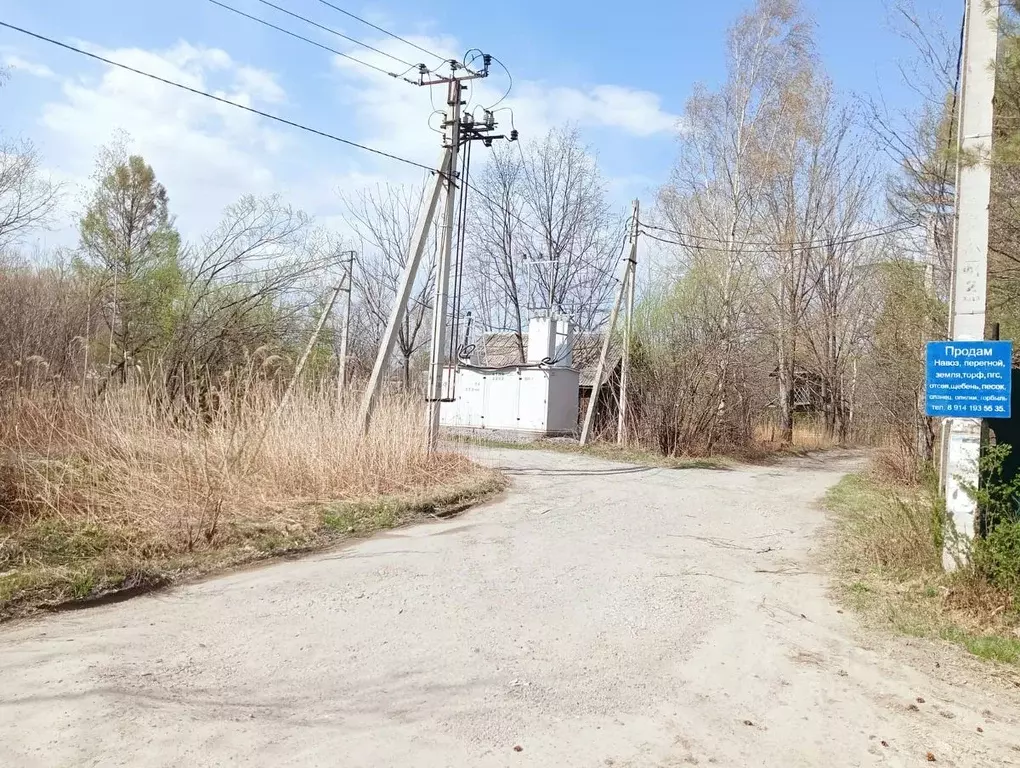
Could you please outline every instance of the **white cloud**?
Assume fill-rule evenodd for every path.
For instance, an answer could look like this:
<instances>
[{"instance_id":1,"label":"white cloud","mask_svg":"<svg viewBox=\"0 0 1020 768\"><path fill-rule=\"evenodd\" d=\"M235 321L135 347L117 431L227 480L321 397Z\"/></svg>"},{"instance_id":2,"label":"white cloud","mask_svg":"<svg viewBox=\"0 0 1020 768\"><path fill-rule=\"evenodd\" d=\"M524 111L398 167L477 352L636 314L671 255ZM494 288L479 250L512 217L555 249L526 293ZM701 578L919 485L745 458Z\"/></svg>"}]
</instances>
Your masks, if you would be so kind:
<instances>
[{"instance_id":1,"label":"white cloud","mask_svg":"<svg viewBox=\"0 0 1020 768\"><path fill-rule=\"evenodd\" d=\"M48 67L44 65L26 60L17 54L12 52L4 52L2 58L3 66L11 68L15 70L24 72L35 77L45 79L52 79L56 77L55 73Z\"/></svg>"},{"instance_id":2,"label":"white cloud","mask_svg":"<svg viewBox=\"0 0 1020 768\"><path fill-rule=\"evenodd\" d=\"M579 122L618 128L631 135L638 137L646 137L661 133L670 133L676 129L679 118L663 111L660 97L654 93L610 85L599 85L587 92L565 88L552 89L550 101L558 106L559 112L574 117Z\"/></svg>"},{"instance_id":3,"label":"white cloud","mask_svg":"<svg viewBox=\"0 0 1020 768\"><path fill-rule=\"evenodd\" d=\"M279 192L327 225L338 225L342 207L336 191L350 191L377 183L422 183L423 170L298 133L248 113L115 68L106 68L95 75L61 79L61 96L42 105L40 121L47 130L47 163L62 177L87 182L97 149L123 130L133 139L130 149L144 155L168 190L184 236L194 238L214 225L224 207L245 193L265 194ZM443 88L419 88L336 56L328 75L336 97L348 108L329 126L310 116L307 122L336 134L431 167L440 155L440 136L425 126L429 113L446 108ZM664 110L656 93L607 84L581 88L519 80L512 93L500 106L513 109L516 125L525 141L571 121L583 128L598 127L638 140L675 131L678 118ZM303 105L283 88L279 74L237 60L226 51L181 42L167 50L124 49L106 50L82 43L88 50L147 72L251 106L290 117L329 99ZM492 105L504 95L507 80L494 68L492 78L468 83L470 105ZM461 49L452 37L409 37L423 47L441 52ZM408 58L407 48L390 39L370 41L372 45ZM394 64L383 56L361 50L358 57L388 69ZM505 131L510 130L508 111L497 115ZM638 186L634 178L617 185L629 191Z\"/></svg>"},{"instance_id":4,"label":"white cloud","mask_svg":"<svg viewBox=\"0 0 1020 768\"><path fill-rule=\"evenodd\" d=\"M508 98L499 105L513 109L516 126L524 136L540 136L556 125L575 123L582 127L601 127L614 129L636 138L672 133L677 129L679 117L664 110L659 96L651 92L615 85L598 85L588 88L556 86L541 82L518 80ZM344 84L344 91L362 125L373 127L377 139L390 151L412 153L417 160L438 152L439 141L435 133L423 130L423 115L445 107L445 93L440 85L430 94L396 79L385 81L351 61L336 56L334 63L346 81L354 80L355 85ZM491 78L468 82L469 104L493 105L503 97L507 82L499 69L493 66ZM459 50L453 39L418 37L415 42L430 50ZM392 65L385 57L370 53L360 58L383 68ZM386 53L397 51L394 42L384 40L373 43ZM504 123L509 113L503 113Z\"/></svg>"},{"instance_id":5,"label":"white cloud","mask_svg":"<svg viewBox=\"0 0 1020 768\"><path fill-rule=\"evenodd\" d=\"M98 77L63 81L61 99L42 105L41 122L50 131L56 157L47 158L61 173L84 182L89 176L97 149L121 131L131 136L130 150L142 153L170 192L172 204L187 234L192 236L214 224L221 209L242 194L274 192L274 174L270 160L286 145L286 139L259 117L118 69L108 68ZM271 73L236 64L226 52L182 43L165 52L128 49L98 52L108 58L197 89L206 90L247 105L284 100L286 96Z\"/></svg>"},{"instance_id":6,"label":"white cloud","mask_svg":"<svg viewBox=\"0 0 1020 768\"><path fill-rule=\"evenodd\" d=\"M237 69L237 81L240 88L252 94L254 97L269 103L279 104L286 101L286 94L282 87L278 84L274 75L265 71L246 66Z\"/></svg>"}]
</instances>

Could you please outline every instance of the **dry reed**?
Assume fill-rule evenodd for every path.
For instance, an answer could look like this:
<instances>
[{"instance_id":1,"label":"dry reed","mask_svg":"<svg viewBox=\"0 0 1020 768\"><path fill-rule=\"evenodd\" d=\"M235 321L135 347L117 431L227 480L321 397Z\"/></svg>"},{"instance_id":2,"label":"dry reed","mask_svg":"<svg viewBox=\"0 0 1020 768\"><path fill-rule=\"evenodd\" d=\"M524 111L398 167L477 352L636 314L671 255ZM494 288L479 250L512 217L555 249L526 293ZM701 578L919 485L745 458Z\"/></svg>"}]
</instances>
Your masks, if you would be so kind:
<instances>
[{"instance_id":1,"label":"dry reed","mask_svg":"<svg viewBox=\"0 0 1020 768\"><path fill-rule=\"evenodd\" d=\"M427 454L420 406L400 397L383 400L368 436L362 434L352 401L337 404L334 393L299 388L277 413L278 395L268 382L258 382L220 395L202 412L165 407L158 391L139 385L120 387L96 398L49 390L20 396L0 429L6 496L0 503L7 525L27 524L39 518L127 528L146 539L159 541L171 549L196 546L195 533L210 541L230 522L272 519L284 523L301 523L308 510L329 502L389 495L418 494L460 482L474 470L461 456Z\"/></svg>"},{"instance_id":2,"label":"dry reed","mask_svg":"<svg viewBox=\"0 0 1020 768\"><path fill-rule=\"evenodd\" d=\"M131 582L139 571L202 570L275 552L314 545L339 534L367 531L408 520L411 510L466 497L495 487L494 475L456 454L426 452L421 402L402 397L383 397L368 435L361 430L354 398L339 402L331 389L300 386L281 405L279 382L250 376L245 382L203 390L200 406L171 402L162 384L137 381L86 397L79 387L46 386L20 390L0 404L0 615L27 590L45 586L37 601L87 596Z\"/></svg>"}]
</instances>

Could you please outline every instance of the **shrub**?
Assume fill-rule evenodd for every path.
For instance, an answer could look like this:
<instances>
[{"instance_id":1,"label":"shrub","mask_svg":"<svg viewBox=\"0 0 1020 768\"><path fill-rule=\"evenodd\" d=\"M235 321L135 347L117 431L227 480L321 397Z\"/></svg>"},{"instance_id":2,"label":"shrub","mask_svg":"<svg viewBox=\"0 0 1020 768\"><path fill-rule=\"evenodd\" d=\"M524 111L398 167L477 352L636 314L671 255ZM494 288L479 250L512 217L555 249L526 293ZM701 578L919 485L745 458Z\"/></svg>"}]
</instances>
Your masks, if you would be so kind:
<instances>
[{"instance_id":1,"label":"shrub","mask_svg":"<svg viewBox=\"0 0 1020 768\"><path fill-rule=\"evenodd\" d=\"M1004 467L1012 452L1012 446L1004 443L987 448L979 463L980 483L979 487L965 486L965 490L977 502L981 515L983 537L977 540L974 546L974 565L993 585L1008 592L1016 598L1020 598L1020 501L1020 477L1005 477Z\"/></svg>"},{"instance_id":2,"label":"shrub","mask_svg":"<svg viewBox=\"0 0 1020 768\"><path fill-rule=\"evenodd\" d=\"M974 556L975 564L986 577L996 586L1010 593L1015 600L1020 600L1020 522L1003 522L989 532L986 537L976 543Z\"/></svg>"}]
</instances>

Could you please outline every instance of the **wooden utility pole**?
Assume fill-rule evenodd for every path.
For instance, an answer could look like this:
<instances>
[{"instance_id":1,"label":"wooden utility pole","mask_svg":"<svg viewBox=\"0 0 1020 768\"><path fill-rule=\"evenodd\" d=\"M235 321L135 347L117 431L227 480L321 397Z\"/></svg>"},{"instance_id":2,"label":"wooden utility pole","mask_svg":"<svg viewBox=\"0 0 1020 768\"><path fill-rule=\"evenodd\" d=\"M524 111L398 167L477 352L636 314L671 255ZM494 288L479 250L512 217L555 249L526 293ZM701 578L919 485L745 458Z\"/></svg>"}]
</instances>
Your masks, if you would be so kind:
<instances>
[{"instance_id":1,"label":"wooden utility pole","mask_svg":"<svg viewBox=\"0 0 1020 768\"><path fill-rule=\"evenodd\" d=\"M637 252L638 218L638 201L635 201L630 244L628 255L624 260L624 265L600 354L580 438L580 446L585 446L589 442L593 420L608 358L608 353L623 300L634 278ZM623 400L621 392L621 408Z\"/></svg>"},{"instance_id":2,"label":"wooden utility pole","mask_svg":"<svg viewBox=\"0 0 1020 768\"><path fill-rule=\"evenodd\" d=\"M997 52L999 4L985 0L966 0L959 103L954 249L950 311L950 338L961 341L981 341L985 338L991 169L990 164L994 109L995 67ZM978 486L981 433L981 419L950 419L943 451L943 475L948 516L957 534L945 536L944 564L950 571L966 560L976 528L977 505L963 486Z\"/></svg>"},{"instance_id":3,"label":"wooden utility pole","mask_svg":"<svg viewBox=\"0 0 1020 768\"><path fill-rule=\"evenodd\" d=\"M626 444L628 436L627 429L628 389L630 375L631 353L637 260L637 250L639 227L640 201L634 200L633 207L630 240L631 247L626 267L625 282L627 286L623 348L621 366L620 394L618 410L618 420L617 443Z\"/></svg>"}]
</instances>

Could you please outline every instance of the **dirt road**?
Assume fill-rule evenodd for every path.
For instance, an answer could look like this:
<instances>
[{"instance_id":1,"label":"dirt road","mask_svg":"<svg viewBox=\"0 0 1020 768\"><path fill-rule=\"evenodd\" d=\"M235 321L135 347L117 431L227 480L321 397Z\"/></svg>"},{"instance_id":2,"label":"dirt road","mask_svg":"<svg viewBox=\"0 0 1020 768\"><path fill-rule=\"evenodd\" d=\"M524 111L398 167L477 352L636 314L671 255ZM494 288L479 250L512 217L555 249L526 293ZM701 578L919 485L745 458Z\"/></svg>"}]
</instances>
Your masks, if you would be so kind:
<instances>
[{"instance_id":1,"label":"dirt road","mask_svg":"<svg viewBox=\"0 0 1020 768\"><path fill-rule=\"evenodd\" d=\"M818 537L825 520L817 502L853 459L841 457L730 471L644 469L566 455L511 451L484 455L515 476L508 496L453 520L399 530L333 553L245 572L114 605L56 616L0 630L0 766L322 766L367 767L584 766L913 766L917 765L976 766L1020 765L1020 697L954 648L867 635L827 597Z\"/></svg>"}]
</instances>

